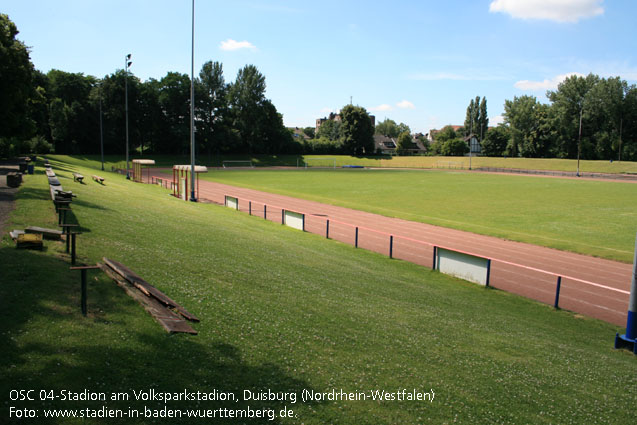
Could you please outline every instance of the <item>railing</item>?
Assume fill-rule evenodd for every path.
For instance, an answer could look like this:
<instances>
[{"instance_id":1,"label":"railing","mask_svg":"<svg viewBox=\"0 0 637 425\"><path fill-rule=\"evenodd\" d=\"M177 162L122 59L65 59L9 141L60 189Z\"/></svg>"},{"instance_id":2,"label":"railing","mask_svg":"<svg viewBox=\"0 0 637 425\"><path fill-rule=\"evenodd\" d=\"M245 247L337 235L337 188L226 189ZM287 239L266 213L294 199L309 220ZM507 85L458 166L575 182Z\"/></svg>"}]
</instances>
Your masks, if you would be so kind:
<instances>
[{"instance_id":1,"label":"railing","mask_svg":"<svg viewBox=\"0 0 637 425\"><path fill-rule=\"evenodd\" d=\"M389 233L332 219L320 214L314 214L297 210L296 213L304 214L304 230L352 245L356 247L380 253L389 257L414 263L433 269L437 269L436 260L437 250L442 249L488 260L487 286L524 296L556 307L582 313L614 323L620 324L625 322L629 291L563 274L561 274L500 259L408 237ZM284 212L292 210L284 207L246 199L233 195L225 195L233 199L233 208L270 221L285 224Z\"/></svg>"}]
</instances>

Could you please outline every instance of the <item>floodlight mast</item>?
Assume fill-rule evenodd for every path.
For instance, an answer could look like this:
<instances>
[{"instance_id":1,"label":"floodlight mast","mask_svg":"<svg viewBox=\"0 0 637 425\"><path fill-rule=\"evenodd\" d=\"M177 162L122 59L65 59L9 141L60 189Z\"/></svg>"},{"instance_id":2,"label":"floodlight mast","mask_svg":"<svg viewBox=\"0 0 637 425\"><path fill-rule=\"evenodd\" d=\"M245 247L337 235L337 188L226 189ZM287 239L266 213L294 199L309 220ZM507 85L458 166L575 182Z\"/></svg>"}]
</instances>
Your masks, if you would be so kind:
<instances>
[{"instance_id":1,"label":"floodlight mast","mask_svg":"<svg viewBox=\"0 0 637 425\"><path fill-rule=\"evenodd\" d=\"M130 61L132 55L130 53L125 56L125 112L126 134L126 179L130 179L129 168L129 134L128 111L128 78L129 68L132 64L132 61Z\"/></svg>"},{"instance_id":2,"label":"floodlight mast","mask_svg":"<svg viewBox=\"0 0 637 425\"><path fill-rule=\"evenodd\" d=\"M101 163L101 170L104 171L104 158L103 135L103 126L102 99L102 92L103 80L102 80L99 85L99 111L100 133L100 141Z\"/></svg>"},{"instance_id":3,"label":"floodlight mast","mask_svg":"<svg viewBox=\"0 0 637 425\"><path fill-rule=\"evenodd\" d=\"M192 0L192 32L191 55L191 88L190 113L191 117L190 121L191 155L191 191L190 200L193 202L197 202L195 195L195 139L194 116L194 36L195 14L195 1Z\"/></svg>"}]
</instances>

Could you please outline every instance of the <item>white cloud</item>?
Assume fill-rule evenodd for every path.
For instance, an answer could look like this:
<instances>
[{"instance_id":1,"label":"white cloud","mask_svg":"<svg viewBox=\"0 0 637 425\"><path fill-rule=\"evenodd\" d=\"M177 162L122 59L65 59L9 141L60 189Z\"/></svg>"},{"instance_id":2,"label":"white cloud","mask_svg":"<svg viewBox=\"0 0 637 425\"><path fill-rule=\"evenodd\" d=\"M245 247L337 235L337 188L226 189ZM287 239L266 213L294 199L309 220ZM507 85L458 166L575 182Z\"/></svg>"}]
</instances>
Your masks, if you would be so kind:
<instances>
[{"instance_id":1,"label":"white cloud","mask_svg":"<svg viewBox=\"0 0 637 425\"><path fill-rule=\"evenodd\" d=\"M501 115L497 115L499 116L491 117L489 119L489 125L492 126L496 126L500 124L504 123L504 117Z\"/></svg>"},{"instance_id":2,"label":"white cloud","mask_svg":"<svg viewBox=\"0 0 637 425\"><path fill-rule=\"evenodd\" d=\"M396 106L401 109L415 109L415 105L411 102L406 100L402 100L402 101L397 103Z\"/></svg>"},{"instance_id":3,"label":"white cloud","mask_svg":"<svg viewBox=\"0 0 637 425\"><path fill-rule=\"evenodd\" d=\"M389 111L393 110L393 107L391 105L387 104L382 104L375 107L370 108L369 107L370 111L380 112L378 111Z\"/></svg>"},{"instance_id":4,"label":"white cloud","mask_svg":"<svg viewBox=\"0 0 637 425\"><path fill-rule=\"evenodd\" d=\"M222 50L229 51L233 51L243 49L249 49L254 50L257 48L253 44L247 41L237 41L230 38L221 42L220 47Z\"/></svg>"},{"instance_id":5,"label":"white cloud","mask_svg":"<svg viewBox=\"0 0 637 425\"><path fill-rule=\"evenodd\" d=\"M578 73L570 73L558 75L550 79L546 79L542 81L538 81L522 80L515 83L514 87L524 91L540 91L553 90L557 89L558 85L562 82L567 78L574 75L580 76L584 77L584 74Z\"/></svg>"},{"instance_id":6,"label":"white cloud","mask_svg":"<svg viewBox=\"0 0 637 425\"><path fill-rule=\"evenodd\" d=\"M604 13L604 9L602 6L603 0L493 0L490 4L489 11L495 13L499 12L508 14L514 18L523 19L542 19L563 22L575 23L582 19L594 17Z\"/></svg>"}]
</instances>

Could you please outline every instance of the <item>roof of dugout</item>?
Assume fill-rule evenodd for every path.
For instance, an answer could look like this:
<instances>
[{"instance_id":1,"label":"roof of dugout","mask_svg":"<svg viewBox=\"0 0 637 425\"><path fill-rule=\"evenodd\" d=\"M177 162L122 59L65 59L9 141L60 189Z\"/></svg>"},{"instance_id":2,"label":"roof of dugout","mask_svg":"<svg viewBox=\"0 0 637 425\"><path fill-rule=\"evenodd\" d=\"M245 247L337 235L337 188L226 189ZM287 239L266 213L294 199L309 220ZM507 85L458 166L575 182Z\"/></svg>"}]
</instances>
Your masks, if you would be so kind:
<instances>
[{"instance_id":1,"label":"roof of dugout","mask_svg":"<svg viewBox=\"0 0 637 425\"><path fill-rule=\"evenodd\" d=\"M173 170L186 171L190 171L192 170L192 166L190 165L173 165ZM206 173L208 172L207 167L203 166L195 166L195 173Z\"/></svg>"}]
</instances>

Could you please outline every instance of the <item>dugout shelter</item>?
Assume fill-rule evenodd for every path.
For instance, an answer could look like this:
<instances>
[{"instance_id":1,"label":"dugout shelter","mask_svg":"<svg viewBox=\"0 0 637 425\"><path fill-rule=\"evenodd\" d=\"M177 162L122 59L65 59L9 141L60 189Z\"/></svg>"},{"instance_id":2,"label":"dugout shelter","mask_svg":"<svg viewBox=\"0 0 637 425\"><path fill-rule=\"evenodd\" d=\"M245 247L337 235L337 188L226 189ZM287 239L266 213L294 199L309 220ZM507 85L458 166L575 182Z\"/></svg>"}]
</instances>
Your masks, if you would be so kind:
<instances>
[{"instance_id":1,"label":"dugout shelter","mask_svg":"<svg viewBox=\"0 0 637 425\"><path fill-rule=\"evenodd\" d=\"M188 200L188 195L190 180L190 174L192 170L192 165L173 165L173 196L184 200ZM195 166L194 171L196 175L195 198L199 199L199 173L208 173L207 167L203 166Z\"/></svg>"},{"instance_id":2,"label":"dugout shelter","mask_svg":"<svg viewBox=\"0 0 637 425\"><path fill-rule=\"evenodd\" d=\"M155 165L155 161L150 159L132 159L133 167L133 181L142 183L143 179L143 168L146 167L147 171L147 181L150 182L150 170L149 165Z\"/></svg>"}]
</instances>

